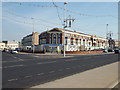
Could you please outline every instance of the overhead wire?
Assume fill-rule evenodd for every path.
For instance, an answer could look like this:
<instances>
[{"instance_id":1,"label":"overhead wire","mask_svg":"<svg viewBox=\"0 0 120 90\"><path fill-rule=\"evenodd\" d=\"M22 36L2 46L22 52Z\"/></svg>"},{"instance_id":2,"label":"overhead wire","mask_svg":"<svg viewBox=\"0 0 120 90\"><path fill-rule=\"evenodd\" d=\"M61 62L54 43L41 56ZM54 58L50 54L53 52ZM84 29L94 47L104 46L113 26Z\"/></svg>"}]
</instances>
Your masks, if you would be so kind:
<instances>
[{"instance_id":1,"label":"overhead wire","mask_svg":"<svg viewBox=\"0 0 120 90\"><path fill-rule=\"evenodd\" d=\"M3 16L4 18L8 18L10 20L14 21L18 23L27 24L33 25L32 21L30 24L30 22L22 21L15 19L12 18L8 16ZM40 25L45 26L49 28L53 28L52 27L47 25L41 24L34 24L36 25Z\"/></svg>"},{"instance_id":2,"label":"overhead wire","mask_svg":"<svg viewBox=\"0 0 120 90\"><path fill-rule=\"evenodd\" d=\"M40 19L40 18L30 17L19 15L10 11L6 10L4 11L12 15L23 18L31 20L33 18L35 18L33 19L39 21L43 21L43 22L55 25L60 25L60 24L47 21L47 20Z\"/></svg>"},{"instance_id":3,"label":"overhead wire","mask_svg":"<svg viewBox=\"0 0 120 90\"><path fill-rule=\"evenodd\" d=\"M59 14L58 6L57 6L53 0L52 1L55 8L56 8L58 17L61 22L62 26L63 24L63 22Z\"/></svg>"},{"instance_id":4,"label":"overhead wire","mask_svg":"<svg viewBox=\"0 0 120 90\"><path fill-rule=\"evenodd\" d=\"M66 8L66 12L68 12L79 15L80 16L91 17L95 17L97 18L102 17L100 18L105 17L110 17L118 19L118 17L111 15L93 15L82 13L77 12L67 9ZM60 13L58 12L58 8L64 10L64 8L57 5L53 2L53 0L52 1L53 5L54 6L48 6L36 4L38 5L35 4L32 4L26 5L20 2L15 2L13 3L21 6L27 6L40 7L55 7L57 9L57 13ZM60 20L59 14L58 15L58 16Z\"/></svg>"}]
</instances>

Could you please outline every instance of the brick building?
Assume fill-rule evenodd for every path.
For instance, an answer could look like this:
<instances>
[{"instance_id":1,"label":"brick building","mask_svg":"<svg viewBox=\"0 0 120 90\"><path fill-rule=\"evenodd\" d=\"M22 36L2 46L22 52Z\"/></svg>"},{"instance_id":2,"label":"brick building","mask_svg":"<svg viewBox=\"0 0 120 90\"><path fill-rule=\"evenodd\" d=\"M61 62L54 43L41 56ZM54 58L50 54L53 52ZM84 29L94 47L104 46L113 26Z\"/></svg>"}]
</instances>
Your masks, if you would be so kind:
<instances>
[{"instance_id":1,"label":"brick building","mask_svg":"<svg viewBox=\"0 0 120 90\"><path fill-rule=\"evenodd\" d=\"M39 45L39 33L37 32L32 32L32 34L30 34L24 37L23 38L21 42L22 49L25 50L32 50L34 44L35 45Z\"/></svg>"},{"instance_id":2,"label":"brick building","mask_svg":"<svg viewBox=\"0 0 120 90\"><path fill-rule=\"evenodd\" d=\"M89 50L102 48L106 48L106 41L108 41L104 38L95 36L96 35L90 35L82 33L77 32L75 31L65 30L65 47L66 51L76 51ZM53 28L52 30L48 30L44 32L39 35L39 45L43 45L46 50L49 51L56 51L61 52L59 51L63 50L64 38L64 30L60 28Z\"/></svg>"}]
</instances>

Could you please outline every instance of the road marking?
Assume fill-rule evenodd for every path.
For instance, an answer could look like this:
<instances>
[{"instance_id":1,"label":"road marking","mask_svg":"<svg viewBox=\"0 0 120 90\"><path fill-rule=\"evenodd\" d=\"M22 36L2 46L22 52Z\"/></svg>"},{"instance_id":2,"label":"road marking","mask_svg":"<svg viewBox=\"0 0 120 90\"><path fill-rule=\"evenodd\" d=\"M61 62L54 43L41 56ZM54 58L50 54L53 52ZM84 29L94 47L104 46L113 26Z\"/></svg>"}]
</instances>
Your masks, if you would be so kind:
<instances>
[{"instance_id":1,"label":"road marking","mask_svg":"<svg viewBox=\"0 0 120 90\"><path fill-rule=\"evenodd\" d=\"M69 69L71 68L67 68L65 69Z\"/></svg>"},{"instance_id":2,"label":"road marking","mask_svg":"<svg viewBox=\"0 0 120 90\"><path fill-rule=\"evenodd\" d=\"M49 62L37 63L38 64L46 64L51 63L55 63L57 61L53 61Z\"/></svg>"},{"instance_id":3,"label":"road marking","mask_svg":"<svg viewBox=\"0 0 120 90\"><path fill-rule=\"evenodd\" d=\"M12 58L16 58L18 57L14 57Z\"/></svg>"},{"instance_id":4,"label":"road marking","mask_svg":"<svg viewBox=\"0 0 120 90\"><path fill-rule=\"evenodd\" d=\"M90 65L92 67L95 65Z\"/></svg>"},{"instance_id":5,"label":"road marking","mask_svg":"<svg viewBox=\"0 0 120 90\"><path fill-rule=\"evenodd\" d=\"M60 71L62 71L62 69L57 70Z\"/></svg>"},{"instance_id":6,"label":"road marking","mask_svg":"<svg viewBox=\"0 0 120 90\"><path fill-rule=\"evenodd\" d=\"M21 61L25 61L23 59L19 58L17 58Z\"/></svg>"},{"instance_id":7,"label":"road marking","mask_svg":"<svg viewBox=\"0 0 120 90\"><path fill-rule=\"evenodd\" d=\"M56 71L51 71L48 73L54 73Z\"/></svg>"},{"instance_id":8,"label":"road marking","mask_svg":"<svg viewBox=\"0 0 120 90\"><path fill-rule=\"evenodd\" d=\"M36 57L40 57L38 56L33 56Z\"/></svg>"},{"instance_id":9,"label":"road marking","mask_svg":"<svg viewBox=\"0 0 120 90\"><path fill-rule=\"evenodd\" d=\"M43 75L45 73L38 73L40 74L36 74L39 75Z\"/></svg>"},{"instance_id":10,"label":"road marking","mask_svg":"<svg viewBox=\"0 0 120 90\"><path fill-rule=\"evenodd\" d=\"M74 59L70 60L65 60L66 62L69 61L73 61Z\"/></svg>"},{"instance_id":11,"label":"road marking","mask_svg":"<svg viewBox=\"0 0 120 90\"><path fill-rule=\"evenodd\" d=\"M33 76L31 75L27 76L23 77L25 78L29 78Z\"/></svg>"},{"instance_id":12,"label":"road marking","mask_svg":"<svg viewBox=\"0 0 120 90\"><path fill-rule=\"evenodd\" d=\"M12 79L8 80L9 82L13 81L18 80L17 77L16 79Z\"/></svg>"},{"instance_id":13,"label":"road marking","mask_svg":"<svg viewBox=\"0 0 120 90\"><path fill-rule=\"evenodd\" d=\"M11 66L6 66L2 68L9 68L18 67L25 66L23 65L15 65Z\"/></svg>"}]
</instances>

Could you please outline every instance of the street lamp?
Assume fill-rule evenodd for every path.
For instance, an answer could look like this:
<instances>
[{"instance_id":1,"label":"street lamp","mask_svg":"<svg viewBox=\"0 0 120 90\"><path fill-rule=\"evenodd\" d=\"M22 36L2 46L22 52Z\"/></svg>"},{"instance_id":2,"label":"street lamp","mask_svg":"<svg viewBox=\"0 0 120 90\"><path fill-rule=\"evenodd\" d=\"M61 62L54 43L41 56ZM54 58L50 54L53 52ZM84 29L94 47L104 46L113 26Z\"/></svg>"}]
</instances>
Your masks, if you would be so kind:
<instances>
[{"instance_id":1,"label":"street lamp","mask_svg":"<svg viewBox=\"0 0 120 90\"><path fill-rule=\"evenodd\" d=\"M106 48L107 50L108 48L108 24L106 24L106 45L107 43Z\"/></svg>"},{"instance_id":2,"label":"street lamp","mask_svg":"<svg viewBox=\"0 0 120 90\"><path fill-rule=\"evenodd\" d=\"M65 15L66 17L65 11L66 13L66 6L67 2L64 2L64 22L63 26L64 32L64 58L65 56L65 32L66 24L65 26L66 19Z\"/></svg>"},{"instance_id":3,"label":"street lamp","mask_svg":"<svg viewBox=\"0 0 120 90\"><path fill-rule=\"evenodd\" d=\"M35 50L34 49L34 45L35 38L34 34L35 36L34 31L34 18L30 18L33 20L33 54Z\"/></svg>"}]
</instances>

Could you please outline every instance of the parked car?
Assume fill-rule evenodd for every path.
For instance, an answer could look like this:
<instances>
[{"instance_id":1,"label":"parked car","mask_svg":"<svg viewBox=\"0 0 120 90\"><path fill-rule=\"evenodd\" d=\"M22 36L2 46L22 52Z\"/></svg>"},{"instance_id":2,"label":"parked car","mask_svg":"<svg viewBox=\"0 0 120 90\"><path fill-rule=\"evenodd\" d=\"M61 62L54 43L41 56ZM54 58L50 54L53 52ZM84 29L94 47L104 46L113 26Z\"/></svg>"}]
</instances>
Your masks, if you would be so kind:
<instances>
[{"instance_id":1,"label":"parked car","mask_svg":"<svg viewBox=\"0 0 120 90\"><path fill-rule=\"evenodd\" d=\"M114 52L114 50L112 49L108 49L108 52Z\"/></svg>"},{"instance_id":2,"label":"parked car","mask_svg":"<svg viewBox=\"0 0 120 90\"><path fill-rule=\"evenodd\" d=\"M17 54L19 52L16 50L11 50L12 55L13 54Z\"/></svg>"},{"instance_id":3,"label":"parked car","mask_svg":"<svg viewBox=\"0 0 120 90\"><path fill-rule=\"evenodd\" d=\"M109 51L107 49L103 49L103 52L106 53Z\"/></svg>"},{"instance_id":4,"label":"parked car","mask_svg":"<svg viewBox=\"0 0 120 90\"><path fill-rule=\"evenodd\" d=\"M115 55L116 54L120 54L120 50L118 49L116 50L114 50Z\"/></svg>"}]
</instances>

